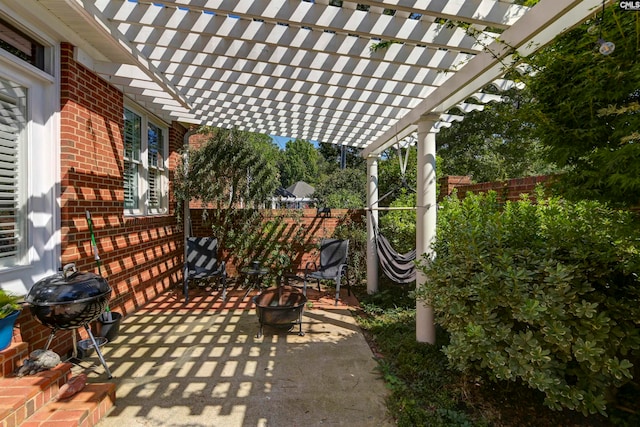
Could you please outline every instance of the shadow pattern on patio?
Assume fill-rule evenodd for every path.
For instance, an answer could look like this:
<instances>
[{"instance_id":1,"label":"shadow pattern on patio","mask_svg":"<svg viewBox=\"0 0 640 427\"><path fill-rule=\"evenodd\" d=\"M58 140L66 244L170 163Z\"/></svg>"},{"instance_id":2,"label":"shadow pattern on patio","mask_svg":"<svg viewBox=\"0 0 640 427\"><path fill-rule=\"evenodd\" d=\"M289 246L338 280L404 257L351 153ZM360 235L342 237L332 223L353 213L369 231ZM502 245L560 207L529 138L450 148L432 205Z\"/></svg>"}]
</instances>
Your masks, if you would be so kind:
<instances>
[{"instance_id":1,"label":"shadow pattern on patio","mask_svg":"<svg viewBox=\"0 0 640 427\"><path fill-rule=\"evenodd\" d=\"M118 337L102 349L117 386L115 409L97 426L303 426L326 425L375 426L393 425L386 418L385 398L386 391L370 349L351 314L349 304L357 304L356 298L346 298L335 308L332 292L320 293L316 290L308 290L309 302L303 316L303 336L297 336L297 326L290 331L265 326L263 337L256 338L259 326L251 296L244 298L245 289L230 287L227 301L221 301L219 293L208 288L190 290L190 301L185 305L181 292L166 292L123 320ZM80 361L76 368L90 372L90 381L104 381L104 373L94 354Z\"/></svg>"}]
</instances>

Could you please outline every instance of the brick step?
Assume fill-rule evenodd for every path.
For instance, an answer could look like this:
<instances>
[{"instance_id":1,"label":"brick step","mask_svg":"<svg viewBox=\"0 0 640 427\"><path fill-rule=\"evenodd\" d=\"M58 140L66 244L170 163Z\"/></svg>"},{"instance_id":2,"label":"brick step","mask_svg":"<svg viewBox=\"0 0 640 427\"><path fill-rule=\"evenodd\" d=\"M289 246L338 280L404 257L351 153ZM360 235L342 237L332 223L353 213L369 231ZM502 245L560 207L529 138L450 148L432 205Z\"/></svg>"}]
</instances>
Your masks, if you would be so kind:
<instances>
[{"instance_id":1,"label":"brick step","mask_svg":"<svg viewBox=\"0 0 640 427\"><path fill-rule=\"evenodd\" d=\"M67 400L63 401L52 401L37 411L24 422L20 424L20 427L57 427L61 426L70 427L90 427L94 426L112 409L115 404L115 395L116 387L114 383L92 383L86 385L84 389Z\"/></svg>"},{"instance_id":2,"label":"brick step","mask_svg":"<svg viewBox=\"0 0 640 427\"><path fill-rule=\"evenodd\" d=\"M71 376L72 363L61 363L53 369L40 372L36 374L22 377L14 377L6 376L0 380L0 426L18 426L37 411L51 401L57 394L59 390Z\"/></svg>"},{"instance_id":3,"label":"brick step","mask_svg":"<svg viewBox=\"0 0 640 427\"><path fill-rule=\"evenodd\" d=\"M40 372L34 375L20 377L12 376L16 366L21 366L24 359L28 357L26 348L18 345L0 352L0 358L5 376L0 379L0 427L58 427L62 426L69 427L73 426L90 427L95 425L115 405L115 394L116 386L112 383L88 383L83 390L65 401L54 401L61 387L71 378L73 364L64 362L52 369Z\"/></svg>"},{"instance_id":4,"label":"brick step","mask_svg":"<svg viewBox=\"0 0 640 427\"><path fill-rule=\"evenodd\" d=\"M0 378L11 377L16 368L23 365L24 360L28 358L28 344L24 342L13 342L4 350L0 351Z\"/></svg>"}]
</instances>

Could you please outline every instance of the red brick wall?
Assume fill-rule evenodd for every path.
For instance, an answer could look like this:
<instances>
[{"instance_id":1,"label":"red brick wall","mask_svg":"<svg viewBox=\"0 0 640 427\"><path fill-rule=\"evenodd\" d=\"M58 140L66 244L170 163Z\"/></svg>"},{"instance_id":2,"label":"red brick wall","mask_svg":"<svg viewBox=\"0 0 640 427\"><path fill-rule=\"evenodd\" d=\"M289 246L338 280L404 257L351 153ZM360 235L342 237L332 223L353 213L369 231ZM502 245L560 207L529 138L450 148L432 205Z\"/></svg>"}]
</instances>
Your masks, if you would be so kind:
<instances>
[{"instance_id":1,"label":"red brick wall","mask_svg":"<svg viewBox=\"0 0 640 427\"><path fill-rule=\"evenodd\" d=\"M488 182L472 184L470 177L452 176L448 176L444 177L439 180L440 190L440 198L450 195L454 188L457 190L457 194L460 199L463 199L467 192L475 193L495 191L500 199L504 201L515 201L519 200L522 194L532 194L537 185L547 183L551 180L551 175L545 175L539 176L520 178L503 181Z\"/></svg>"},{"instance_id":2,"label":"red brick wall","mask_svg":"<svg viewBox=\"0 0 640 427\"><path fill-rule=\"evenodd\" d=\"M61 103L60 107L61 133L61 179L60 196L62 244L60 266L72 262L82 271L98 272L90 243L90 236L85 211L91 212L98 249L102 264L101 272L113 289L110 304L111 309L126 314L131 312L181 280L182 252L182 233L177 231L174 214L135 218L124 216L123 165L123 142L122 138L124 99L122 93L73 60L73 45L63 44L61 54ZM21 339L30 343L30 349L43 348L51 330L37 323L26 309L19 319ZM174 123L169 130L170 169L174 171L186 129ZM56 333L51 349L62 355L72 348L71 332L61 331Z\"/></svg>"}]
</instances>

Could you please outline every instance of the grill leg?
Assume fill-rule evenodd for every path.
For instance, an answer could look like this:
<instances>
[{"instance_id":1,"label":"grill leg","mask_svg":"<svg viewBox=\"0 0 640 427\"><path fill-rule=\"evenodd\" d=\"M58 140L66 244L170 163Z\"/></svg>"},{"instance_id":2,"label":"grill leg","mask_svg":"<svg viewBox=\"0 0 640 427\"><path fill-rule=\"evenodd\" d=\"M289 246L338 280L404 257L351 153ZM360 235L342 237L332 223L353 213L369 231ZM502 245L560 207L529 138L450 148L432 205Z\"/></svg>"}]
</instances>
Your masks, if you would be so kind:
<instances>
[{"instance_id":1,"label":"grill leg","mask_svg":"<svg viewBox=\"0 0 640 427\"><path fill-rule=\"evenodd\" d=\"M302 323L303 307L301 307L301 311L300 312L298 321L299 327L299 331L298 335L300 336L304 336L305 334L302 329Z\"/></svg>"},{"instance_id":2,"label":"grill leg","mask_svg":"<svg viewBox=\"0 0 640 427\"><path fill-rule=\"evenodd\" d=\"M47 350L48 350L51 343L56 332L56 328L52 329L51 333L48 339L44 349Z\"/></svg>"},{"instance_id":3,"label":"grill leg","mask_svg":"<svg viewBox=\"0 0 640 427\"><path fill-rule=\"evenodd\" d=\"M112 375L108 367L99 347L87 323L84 326L91 340L94 347L103 366L107 374L109 379L111 379Z\"/></svg>"}]
</instances>

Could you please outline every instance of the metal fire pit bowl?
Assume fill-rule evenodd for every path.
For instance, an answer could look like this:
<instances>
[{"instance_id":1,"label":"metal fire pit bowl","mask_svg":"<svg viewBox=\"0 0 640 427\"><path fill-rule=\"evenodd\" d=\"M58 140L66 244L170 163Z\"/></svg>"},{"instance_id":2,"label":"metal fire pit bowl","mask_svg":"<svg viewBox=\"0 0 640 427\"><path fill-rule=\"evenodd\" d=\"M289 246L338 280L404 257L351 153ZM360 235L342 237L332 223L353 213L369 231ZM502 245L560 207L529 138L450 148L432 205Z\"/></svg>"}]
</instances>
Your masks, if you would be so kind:
<instances>
[{"instance_id":1,"label":"metal fire pit bowl","mask_svg":"<svg viewBox=\"0 0 640 427\"><path fill-rule=\"evenodd\" d=\"M261 338L264 325L291 328L296 322L299 326L299 330L298 335L303 336L302 325L302 315L307 299L299 289L289 286L281 286L267 289L252 299L255 304L260 327L257 337Z\"/></svg>"}]
</instances>

